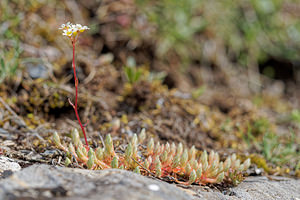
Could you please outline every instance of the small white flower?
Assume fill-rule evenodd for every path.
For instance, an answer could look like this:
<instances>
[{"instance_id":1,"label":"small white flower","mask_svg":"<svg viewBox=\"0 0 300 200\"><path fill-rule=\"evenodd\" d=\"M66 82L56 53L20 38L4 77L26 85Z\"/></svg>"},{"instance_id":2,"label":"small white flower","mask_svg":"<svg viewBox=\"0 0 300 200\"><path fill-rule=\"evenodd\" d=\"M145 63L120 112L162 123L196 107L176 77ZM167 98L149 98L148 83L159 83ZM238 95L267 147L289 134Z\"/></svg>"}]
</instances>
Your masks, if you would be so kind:
<instances>
[{"instance_id":1,"label":"small white flower","mask_svg":"<svg viewBox=\"0 0 300 200\"><path fill-rule=\"evenodd\" d=\"M82 27L82 25L80 24L76 24L76 28L80 30Z\"/></svg>"},{"instance_id":2,"label":"small white flower","mask_svg":"<svg viewBox=\"0 0 300 200\"><path fill-rule=\"evenodd\" d=\"M69 22L65 23L67 24L62 24L60 28L58 28L63 30L63 31L62 35L67 36L73 39L75 39L75 37L79 34L77 33L85 32L83 31L90 29L86 26L82 26L81 24L77 24L75 25Z\"/></svg>"},{"instance_id":3,"label":"small white flower","mask_svg":"<svg viewBox=\"0 0 300 200\"><path fill-rule=\"evenodd\" d=\"M64 29L66 25L64 24L63 23L59 29Z\"/></svg>"},{"instance_id":4,"label":"small white flower","mask_svg":"<svg viewBox=\"0 0 300 200\"><path fill-rule=\"evenodd\" d=\"M63 30L63 35L66 35L67 37L67 30Z\"/></svg>"}]
</instances>

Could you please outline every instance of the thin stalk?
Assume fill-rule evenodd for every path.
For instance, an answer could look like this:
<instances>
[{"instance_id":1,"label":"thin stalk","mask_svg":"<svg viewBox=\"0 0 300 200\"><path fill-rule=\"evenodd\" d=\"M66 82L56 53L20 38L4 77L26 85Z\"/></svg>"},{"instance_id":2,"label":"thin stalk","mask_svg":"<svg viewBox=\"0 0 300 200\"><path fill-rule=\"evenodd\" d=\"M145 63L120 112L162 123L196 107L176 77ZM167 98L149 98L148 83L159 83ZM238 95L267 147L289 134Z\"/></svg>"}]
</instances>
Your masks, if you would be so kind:
<instances>
[{"instance_id":1,"label":"thin stalk","mask_svg":"<svg viewBox=\"0 0 300 200\"><path fill-rule=\"evenodd\" d=\"M72 106L74 109L76 116L77 119L84 135L86 145L88 146L87 138L86 135L84 127L81 122L78 112L78 105L77 107L78 103L78 80L76 75L75 58L75 44L76 40L74 40L72 41L73 51L73 59L72 64L74 73L75 89L75 104L72 104L70 100L69 101L69 102Z\"/></svg>"}]
</instances>

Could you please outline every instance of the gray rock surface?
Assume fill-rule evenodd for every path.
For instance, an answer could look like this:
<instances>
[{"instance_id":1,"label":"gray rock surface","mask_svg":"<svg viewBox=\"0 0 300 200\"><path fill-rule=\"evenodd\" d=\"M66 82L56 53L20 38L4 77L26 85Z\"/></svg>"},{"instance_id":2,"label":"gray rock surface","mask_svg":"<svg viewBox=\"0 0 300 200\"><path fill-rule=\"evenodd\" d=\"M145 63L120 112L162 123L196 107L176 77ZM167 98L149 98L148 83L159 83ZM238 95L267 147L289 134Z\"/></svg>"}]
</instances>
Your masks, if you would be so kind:
<instances>
[{"instance_id":1,"label":"gray rock surface","mask_svg":"<svg viewBox=\"0 0 300 200\"><path fill-rule=\"evenodd\" d=\"M0 174L4 172L5 171L9 170L10 171L17 171L21 169L20 165L15 161L14 160L4 156L0 156Z\"/></svg>"},{"instance_id":2,"label":"gray rock surface","mask_svg":"<svg viewBox=\"0 0 300 200\"><path fill-rule=\"evenodd\" d=\"M273 177L273 180L269 180L265 177L248 177L246 180L236 187L231 189L231 194L239 199L260 200L258 199L264 200L268 199L277 200L300 200L300 180L295 180L287 178L279 177Z\"/></svg>"},{"instance_id":3,"label":"gray rock surface","mask_svg":"<svg viewBox=\"0 0 300 200\"><path fill-rule=\"evenodd\" d=\"M144 177L140 175L124 170L103 170L95 171L48 166L49 165L34 165L20 171L1 181L0 182L0 200L25 199L70 199L74 200L85 199L91 199L112 200L116 199L129 200L151 200L165 200L169 199L180 200L186 200L193 199L192 196L173 185Z\"/></svg>"},{"instance_id":4,"label":"gray rock surface","mask_svg":"<svg viewBox=\"0 0 300 200\"><path fill-rule=\"evenodd\" d=\"M134 173L122 170L105 170L95 171L57 167L45 165L34 165L17 172L6 178L0 181L0 200L27 199L69 199L73 200L86 199L93 199L112 200L116 199L129 200L151 200L174 200L205 199L210 200L227 199L264 200L268 199L273 200L281 199L294 200L300 200L300 180L296 180L287 178L276 177L272 180L269 180L265 177L249 177L238 186L222 192L201 186L193 186L187 189L179 188L175 184L171 184L138 175Z\"/></svg>"},{"instance_id":5,"label":"gray rock surface","mask_svg":"<svg viewBox=\"0 0 300 200\"><path fill-rule=\"evenodd\" d=\"M271 177L274 179L270 180L266 177L260 176L254 177L248 177L241 183L237 186L222 192L211 191L207 192L202 190L197 190L197 196L204 199L213 200L213 199L220 200L300 200L300 180L298 180L282 177Z\"/></svg>"}]
</instances>

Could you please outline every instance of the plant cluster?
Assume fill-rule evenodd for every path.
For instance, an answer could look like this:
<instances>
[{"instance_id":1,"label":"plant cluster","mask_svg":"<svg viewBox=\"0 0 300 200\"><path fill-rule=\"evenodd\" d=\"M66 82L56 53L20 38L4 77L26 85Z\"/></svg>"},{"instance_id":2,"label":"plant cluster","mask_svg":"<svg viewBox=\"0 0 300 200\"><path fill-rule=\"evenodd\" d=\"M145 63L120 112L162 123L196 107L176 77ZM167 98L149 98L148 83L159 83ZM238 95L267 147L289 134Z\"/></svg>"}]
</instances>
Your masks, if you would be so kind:
<instances>
[{"instance_id":1,"label":"plant cluster","mask_svg":"<svg viewBox=\"0 0 300 200\"><path fill-rule=\"evenodd\" d=\"M184 148L182 144L175 145L175 143L160 144L160 142L155 143L152 137L145 146L144 143L146 136L144 128L139 135L134 134L123 153L116 153L110 133L106 137L103 146L95 149L83 145L80 139L77 129L74 129L71 134L72 139L72 143L67 147L61 143L59 135L54 132L53 139L56 146L60 149L66 152L66 156L65 165L67 166L73 163L79 164L80 166L95 170L102 169L116 168L129 170L146 175L152 175L161 178L168 177L172 177L179 182L183 184L190 184L194 183L202 185L210 183L219 183L227 181L237 184L242 180L243 171L247 170L251 164L249 158L242 163L234 154L228 157L225 161L221 161L218 153L211 151L209 154L204 150L199 157L195 147L188 148Z\"/></svg>"}]
</instances>

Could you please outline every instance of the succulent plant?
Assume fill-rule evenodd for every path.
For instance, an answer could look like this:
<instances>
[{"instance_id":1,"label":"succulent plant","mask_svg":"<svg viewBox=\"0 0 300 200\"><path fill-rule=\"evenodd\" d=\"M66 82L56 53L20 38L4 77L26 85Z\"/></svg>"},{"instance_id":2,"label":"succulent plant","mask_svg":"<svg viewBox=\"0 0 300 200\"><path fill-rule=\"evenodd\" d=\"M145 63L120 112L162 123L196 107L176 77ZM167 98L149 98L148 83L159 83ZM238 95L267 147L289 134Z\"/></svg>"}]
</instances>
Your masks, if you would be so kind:
<instances>
[{"instance_id":1,"label":"succulent plant","mask_svg":"<svg viewBox=\"0 0 300 200\"><path fill-rule=\"evenodd\" d=\"M224 162L220 160L220 155L212 150L209 154L204 150L199 158L196 157L197 149L193 146L190 148L184 148L182 144L175 145L175 143L160 144L158 141L155 145L152 137L149 141L145 149L141 144L146 138L146 133L144 128L138 136L134 134L123 153L116 153L114 148L113 141L110 134L106 136L103 148L99 147L94 150L90 147L84 146L80 139L78 131L75 128L72 132L72 141L67 148L62 144L58 134L54 132L53 139L56 147L66 152L65 166L68 166L75 162L84 167L95 170L114 168L130 170L140 174L146 175L150 174L160 178L171 176L180 183L185 184L197 184L204 185L210 183L220 183L225 181L237 184L242 180L244 171L248 169L251 163L249 158L242 163L235 154L229 156Z\"/></svg>"}]
</instances>

